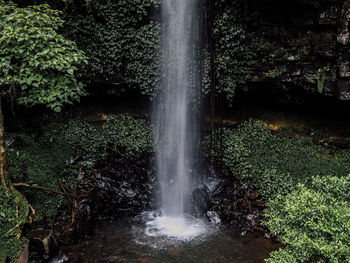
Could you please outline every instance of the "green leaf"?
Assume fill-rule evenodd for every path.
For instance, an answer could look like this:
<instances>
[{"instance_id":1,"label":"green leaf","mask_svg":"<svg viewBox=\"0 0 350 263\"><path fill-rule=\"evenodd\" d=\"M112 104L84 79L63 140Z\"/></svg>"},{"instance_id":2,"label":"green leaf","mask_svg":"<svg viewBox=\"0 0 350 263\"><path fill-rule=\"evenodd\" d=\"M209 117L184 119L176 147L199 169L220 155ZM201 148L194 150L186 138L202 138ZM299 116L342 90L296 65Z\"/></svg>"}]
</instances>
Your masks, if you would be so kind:
<instances>
[{"instance_id":1,"label":"green leaf","mask_svg":"<svg viewBox=\"0 0 350 263\"><path fill-rule=\"evenodd\" d=\"M61 112L61 107L55 107L53 110L58 113Z\"/></svg>"}]
</instances>

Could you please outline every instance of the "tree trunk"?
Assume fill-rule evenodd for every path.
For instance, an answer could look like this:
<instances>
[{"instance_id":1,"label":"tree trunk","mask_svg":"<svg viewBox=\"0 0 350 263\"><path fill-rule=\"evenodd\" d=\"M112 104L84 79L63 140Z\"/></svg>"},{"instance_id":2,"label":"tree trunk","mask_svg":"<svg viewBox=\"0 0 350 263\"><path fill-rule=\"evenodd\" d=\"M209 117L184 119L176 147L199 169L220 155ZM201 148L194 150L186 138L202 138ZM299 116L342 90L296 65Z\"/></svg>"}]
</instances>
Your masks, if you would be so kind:
<instances>
[{"instance_id":1,"label":"tree trunk","mask_svg":"<svg viewBox=\"0 0 350 263\"><path fill-rule=\"evenodd\" d=\"M8 175L8 169L6 152L5 139L4 119L3 116L2 109L1 96L0 98L0 176L1 184L4 190L6 196L9 197L9 192L8 183L10 186L10 183Z\"/></svg>"}]
</instances>

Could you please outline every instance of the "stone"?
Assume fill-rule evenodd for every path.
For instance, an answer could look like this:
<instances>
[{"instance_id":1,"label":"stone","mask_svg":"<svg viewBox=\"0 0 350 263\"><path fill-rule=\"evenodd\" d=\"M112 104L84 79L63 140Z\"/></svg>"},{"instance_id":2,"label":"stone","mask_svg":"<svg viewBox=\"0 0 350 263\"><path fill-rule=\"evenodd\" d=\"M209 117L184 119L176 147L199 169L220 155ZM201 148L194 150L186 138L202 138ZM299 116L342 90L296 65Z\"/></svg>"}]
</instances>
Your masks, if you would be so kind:
<instances>
[{"instance_id":1,"label":"stone","mask_svg":"<svg viewBox=\"0 0 350 263\"><path fill-rule=\"evenodd\" d=\"M220 217L216 211L208 211L207 214L208 219L209 217L209 221L215 224L221 224L221 220Z\"/></svg>"},{"instance_id":2,"label":"stone","mask_svg":"<svg viewBox=\"0 0 350 263\"><path fill-rule=\"evenodd\" d=\"M349 78L350 76L350 65L346 64L340 64L339 67L339 76L342 78Z\"/></svg>"},{"instance_id":3,"label":"stone","mask_svg":"<svg viewBox=\"0 0 350 263\"><path fill-rule=\"evenodd\" d=\"M210 208L212 206L210 197L209 193L209 189L206 185L202 185L194 190L192 193L192 212L195 217L204 217L207 213L207 212Z\"/></svg>"},{"instance_id":4,"label":"stone","mask_svg":"<svg viewBox=\"0 0 350 263\"><path fill-rule=\"evenodd\" d=\"M343 7L340 19L339 27L338 31L339 31L337 38L338 43L345 45L346 45L349 43L350 35L349 30L350 10L350 2L349 0L345 0L343 4Z\"/></svg>"},{"instance_id":5,"label":"stone","mask_svg":"<svg viewBox=\"0 0 350 263\"><path fill-rule=\"evenodd\" d=\"M265 233L264 236L265 238L270 239L271 239L271 235L269 233Z\"/></svg>"},{"instance_id":6,"label":"stone","mask_svg":"<svg viewBox=\"0 0 350 263\"><path fill-rule=\"evenodd\" d=\"M63 253L60 250L58 254L59 255L57 255L50 260L49 263L64 263L69 262L69 260L68 256Z\"/></svg>"}]
</instances>

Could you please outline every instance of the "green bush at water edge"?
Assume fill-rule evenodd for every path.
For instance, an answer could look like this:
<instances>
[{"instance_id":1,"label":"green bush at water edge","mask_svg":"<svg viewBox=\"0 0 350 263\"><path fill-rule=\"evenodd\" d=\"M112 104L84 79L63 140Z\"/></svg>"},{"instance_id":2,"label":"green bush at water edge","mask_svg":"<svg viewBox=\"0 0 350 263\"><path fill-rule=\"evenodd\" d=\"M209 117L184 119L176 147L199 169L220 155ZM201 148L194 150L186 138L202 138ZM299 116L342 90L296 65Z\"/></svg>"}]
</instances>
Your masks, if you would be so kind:
<instances>
[{"instance_id":1,"label":"green bush at water edge","mask_svg":"<svg viewBox=\"0 0 350 263\"><path fill-rule=\"evenodd\" d=\"M324 263L328 262L337 263L350 263L350 176L345 177L314 177L309 187L299 183L296 190L285 196L279 196L268 203L266 216L268 220L266 224L274 235L278 235L280 241L287 245L286 249L281 249L272 253L270 259L265 261L269 263L293 263L310 262Z\"/></svg>"},{"instance_id":2,"label":"green bush at water edge","mask_svg":"<svg viewBox=\"0 0 350 263\"><path fill-rule=\"evenodd\" d=\"M280 134L275 135L270 132L265 124L256 120L249 120L233 130L227 129L222 129L222 145L217 141L211 149L209 138L204 142L206 152L222 161L242 183L248 182L253 184L267 203L266 220L265 224L287 247L274 252L266 262L271 263L346 263L350 262L350 169L350 156L348 151L331 149L314 144L310 138L290 137Z\"/></svg>"}]
</instances>

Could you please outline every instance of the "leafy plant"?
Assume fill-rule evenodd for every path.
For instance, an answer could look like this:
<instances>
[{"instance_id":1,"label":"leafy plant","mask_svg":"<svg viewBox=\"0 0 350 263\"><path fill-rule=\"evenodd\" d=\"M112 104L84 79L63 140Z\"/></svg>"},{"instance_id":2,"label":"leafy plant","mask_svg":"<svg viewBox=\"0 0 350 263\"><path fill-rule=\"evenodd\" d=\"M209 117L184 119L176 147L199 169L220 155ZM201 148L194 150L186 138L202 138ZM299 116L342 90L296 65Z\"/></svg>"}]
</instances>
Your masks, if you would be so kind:
<instances>
[{"instance_id":1,"label":"leafy plant","mask_svg":"<svg viewBox=\"0 0 350 263\"><path fill-rule=\"evenodd\" d=\"M81 96L85 95L82 84L76 80L74 75L78 65L82 63L86 59L82 51L79 50L74 42L66 39L61 35L57 33L58 29L63 26L63 21L59 16L61 12L50 9L48 5L31 6L26 8L19 8L10 3L6 3L2 1L0 4L0 13L1 17L0 22L0 85L2 92L11 92L18 95L18 103L28 106L36 104L43 104L58 112L60 111L64 103L71 103L78 100Z\"/></svg>"},{"instance_id":2,"label":"leafy plant","mask_svg":"<svg viewBox=\"0 0 350 263\"><path fill-rule=\"evenodd\" d=\"M36 141L31 135L23 134L17 134L16 138L20 143L8 149L9 169L11 177L14 182L23 182L32 185L37 185L55 190L60 191L60 187L57 178L67 186L76 185L76 180L72 176L68 174L63 177L61 172L65 169L66 162L72 155L73 151L64 141L54 140L53 141L47 130L43 137ZM30 204L35 208L37 216L41 217L45 216L49 218L56 215L65 200L63 196L43 191L28 189L22 189L22 190Z\"/></svg>"},{"instance_id":3,"label":"leafy plant","mask_svg":"<svg viewBox=\"0 0 350 263\"><path fill-rule=\"evenodd\" d=\"M26 201L20 193L16 191L11 191L11 196L9 197L6 196L2 187L0 187L0 253L0 262L17 262L18 253L23 247L23 242L19 240L20 233L19 226L23 224L27 220L28 212L28 205Z\"/></svg>"},{"instance_id":4,"label":"leafy plant","mask_svg":"<svg viewBox=\"0 0 350 263\"><path fill-rule=\"evenodd\" d=\"M344 263L350 261L350 198L348 194L350 190L350 176L344 177L314 177L310 185L299 184L295 191L285 196L279 196L274 200L270 201L267 208L266 216L268 220L266 224L274 235L278 235L279 239L288 246L272 253L270 259L265 261L269 263L279 263L286 262L291 263L314 262L325 262Z\"/></svg>"},{"instance_id":5,"label":"leafy plant","mask_svg":"<svg viewBox=\"0 0 350 263\"><path fill-rule=\"evenodd\" d=\"M57 112L61 111L63 104L78 101L81 96L85 95L82 84L78 82L74 74L78 65L86 59L83 52L78 49L74 42L66 39L61 35L57 33L58 29L63 26L63 20L59 17L60 12L50 9L48 5L31 6L24 8L19 8L11 2L0 0L0 96L10 94L20 104L27 106L32 106L36 104L42 104ZM6 200L2 209L4 217L2 220L0 238L1 251L0 260L6 262L9 255L11 262L15 262L20 246L19 238L21 225L25 223L29 212L23 213L24 206L28 212L29 206L25 198L16 190L12 186L8 176L6 150L4 142L4 127L0 97L0 146L1 150L0 159L1 170L0 175L1 181L0 194L4 194ZM43 160L38 160L39 164Z\"/></svg>"},{"instance_id":6,"label":"leafy plant","mask_svg":"<svg viewBox=\"0 0 350 263\"><path fill-rule=\"evenodd\" d=\"M105 159L108 155L121 154L127 159L134 160L138 158L142 155L153 152L150 125L144 120L137 119L123 115L111 116L105 123L100 126L93 125L79 120L72 120L65 124L54 122L44 127L42 136L36 140L33 136L25 134L17 134L15 139L21 142L8 149L9 164L11 176L14 182L24 182L31 185L37 185L60 191L60 186L58 180L72 191L77 185L77 177L82 167L88 174L97 162ZM29 189L23 192L30 203L34 206L37 216L45 216L49 218L56 215L65 215L65 201L64 197L48 192ZM67 161L73 156L78 156L83 157L84 162L76 165L67 165Z\"/></svg>"},{"instance_id":7,"label":"leafy plant","mask_svg":"<svg viewBox=\"0 0 350 263\"><path fill-rule=\"evenodd\" d=\"M280 134L273 135L268 129L266 125L259 121L255 120L249 120L233 130L225 129L217 133L222 135L222 143L214 142L214 149L210 149L210 144L209 137L205 142L206 152L220 158L224 165L228 167L237 178L243 182L251 182L256 186L264 199L267 200L273 198L279 194L285 194L289 193L296 188L298 183L303 183L308 184L313 176L327 176L333 174L344 176L350 173L350 156L348 152L344 151L333 152L333 150L314 144L310 138L294 137L290 137Z\"/></svg>"},{"instance_id":8,"label":"leafy plant","mask_svg":"<svg viewBox=\"0 0 350 263\"><path fill-rule=\"evenodd\" d=\"M123 153L126 158L138 158L141 154L153 151L152 144L152 138L150 126L145 120L137 119L123 115L111 116L102 126L95 126L85 122L77 121L72 121L67 124L64 131L62 139L74 149L76 153L82 155L90 161L94 161L103 160L108 154L119 153Z\"/></svg>"},{"instance_id":9,"label":"leafy plant","mask_svg":"<svg viewBox=\"0 0 350 263\"><path fill-rule=\"evenodd\" d=\"M237 89L244 88L247 81L252 76L252 65L255 63L256 55L252 46L254 42L253 37L247 32L242 19L240 16L241 10L240 4L236 1L219 1L215 1L215 16L213 33L214 31L216 64L215 64L217 84L218 91L225 93L227 100L231 102Z\"/></svg>"},{"instance_id":10,"label":"leafy plant","mask_svg":"<svg viewBox=\"0 0 350 263\"><path fill-rule=\"evenodd\" d=\"M88 1L80 0L78 1L68 1L64 10L65 18L65 27L64 34L69 38L77 41L78 46L84 50L89 57L89 63L84 66L80 71L85 78L91 82L101 79L103 80L117 78L124 84L120 89L133 88L144 94L153 96L159 86L159 67L160 59L159 55L160 45L160 24L155 21L150 21L151 11L159 6L160 0L144 0L132 1L128 0L112 1L103 0L93 1Z\"/></svg>"}]
</instances>

